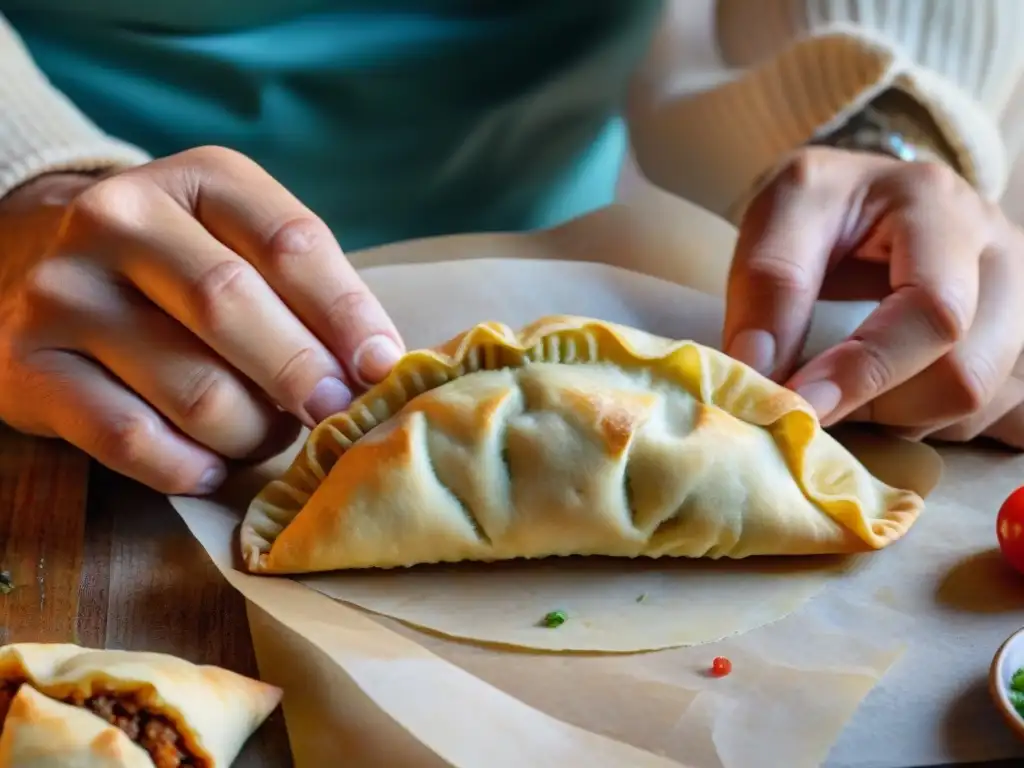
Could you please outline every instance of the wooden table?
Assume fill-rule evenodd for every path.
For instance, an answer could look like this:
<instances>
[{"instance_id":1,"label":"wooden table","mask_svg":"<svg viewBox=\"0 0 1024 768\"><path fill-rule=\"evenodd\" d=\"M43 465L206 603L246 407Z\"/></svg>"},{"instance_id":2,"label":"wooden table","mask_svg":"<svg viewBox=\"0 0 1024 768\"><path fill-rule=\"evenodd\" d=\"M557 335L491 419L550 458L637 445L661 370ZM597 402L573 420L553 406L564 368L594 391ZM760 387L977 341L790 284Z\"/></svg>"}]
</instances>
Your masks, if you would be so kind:
<instances>
[{"instance_id":1,"label":"wooden table","mask_svg":"<svg viewBox=\"0 0 1024 768\"><path fill-rule=\"evenodd\" d=\"M18 641L73 641L89 646L168 652L199 663L215 664L255 677L256 669L243 598L226 583L165 498L91 463L80 453L61 442L24 437L0 426L0 570L10 571L16 588L10 595L0 596L0 644ZM249 743L236 765L240 768L287 768L292 765L283 718L278 710ZM1009 768L1020 761L988 763L977 768Z\"/></svg>"},{"instance_id":2,"label":"wooden table","mask_svg":"<svg viewBox=\"0 0 1024 768\"><path fill-rule=\"evenodd\" d=\"M10 571L15 589L0 599L0 644L21 641L77 642L87 646L167 652L200 663L214 664L251 676L257 675L243 598L226 583L165 498L89 462L85 456L61 442L23 437L0 426L0 570ZM240 768L288 768L292 764L283 717L279 709L250 742L236 764Z\"/></svg>"}]
</instances>

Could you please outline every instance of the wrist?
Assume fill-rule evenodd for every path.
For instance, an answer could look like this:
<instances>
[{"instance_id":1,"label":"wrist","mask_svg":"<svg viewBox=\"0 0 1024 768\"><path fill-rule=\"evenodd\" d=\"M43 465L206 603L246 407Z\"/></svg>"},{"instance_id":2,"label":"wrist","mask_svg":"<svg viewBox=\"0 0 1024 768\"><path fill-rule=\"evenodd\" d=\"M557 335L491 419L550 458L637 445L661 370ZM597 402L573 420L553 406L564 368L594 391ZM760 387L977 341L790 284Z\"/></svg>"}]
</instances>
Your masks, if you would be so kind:
<instances>
[{"instance_id":1,"label":"wrist","mask_svg":"<svg viewBox=\"0 0 1024 768\"><path fill-rule=\"evenodd\" d=\"M106 171L101 172L56 172L43 174L33 178L13 189L0 199L0 213L15 213L42 208L65 208L79 194L105 175Z\"/></svg>"},{"instance_id":2,"label":"wrist","mask_svg":"<svg viewBox=\"0 0 1024 768\"><path fill-rule=\"evenodd\" d=\"M931 162L944 164L964 175L957 153L945 138L929 112L910 96L896 89L889 89L881 94L839 127L825 135L812 140L810 144L885 155L908 162Z\"/></svg>"}]
</instances>

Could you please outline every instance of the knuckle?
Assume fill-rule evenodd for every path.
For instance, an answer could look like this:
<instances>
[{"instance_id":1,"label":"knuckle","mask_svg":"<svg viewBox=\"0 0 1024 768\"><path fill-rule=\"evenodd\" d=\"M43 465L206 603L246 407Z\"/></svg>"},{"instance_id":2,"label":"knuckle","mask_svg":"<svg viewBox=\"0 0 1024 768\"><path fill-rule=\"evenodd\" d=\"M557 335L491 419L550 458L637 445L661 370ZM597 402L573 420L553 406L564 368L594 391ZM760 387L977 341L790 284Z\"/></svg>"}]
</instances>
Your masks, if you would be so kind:
<instances>
[{"instance_id":1,"label":"knuckle","mask_svg":"<svg viewBox=\"0 0 1024 768\"><path fill-rule=\"evenodd\" d=\"M294 269L295 257L303 257L324 247L333 238L326 224L316 216L308 215L291 219L270 236L268 247L268 268L279 274L286 274Z\"/></svg>"},{"instance_id":2,"label":"knuckle","mask_svg":"<svg viewBox=\"0 0 1024 768\"><path fill-rule=\"evenodd\" d=\"M896 373L891 364L883 354L872 345L863 342L859 345L860 353L857 367L861 378L866 384L868 390L867 394L874 397L890 389L896 378Z\"/></svg>"},{"instance_id":3,"label":"knuckle","mask_svg":"<svg viewBox=\"0 0 1024 768\"><path fill-rule=\"evenodd\" d=\"M784 187L805 188L813 186L814 182L817 177L819 168L818 155L805 149L795 153L786 164L778 176L778 183Z\"/></svg>"},{"instance_id":4,"label":"knuckle","mask_svg":"<svg viewBox=\"0 0 1024 768\"><path fill-rule=\"evenodd\" d=\"M239 260L229 259L217 263L198 277L192 289L191 303L197 320L201 325L209 330L216 332L222 328L232 306L249 295L251 291L250 284L255 275L253 269L246 263Z\"/></svg>"},{"instance_id":5,"label":"knuckle","mask_svg":"<svg viewBox=\"0 0 1024 768\"><path fill-rule=\"evenodd\" d=\"M922 161L900 166L907 173L906 177L911 184L926 190L931 194L946 195L951 194L958 194L962 189L963 180L951 167L941 162L929 161Z\"/></svg>"},{"instance_id":6,"label":"knuckle","mask_svg":"<svg viewBox=\"0 0 1024 768\"><path fill-rule=\"evenodd\" d=\"M958 414L969 414L981 410L991 400L995 393L995 386L999 379L998 371L988 358L978 355L970 357L954 354L947 357L951 385L946 392L953 406Z\"/></svg>"},{"instance_id":7,"label":"knuckle","mask_svg":"<svg viewBox=\"0 0 1024 768\"><path fill-rule=\"evenodd\" d=\"M100 426L96 436L95 449L97 458L123 471L148 464L155 457L154 445L159 439L163 427L154 418L145 413L126 413Z\"/></svg>"},{"instance_id":8,"label":"knuckle","mask_svg":"<svg viewBox=\"0 0 1024 768\"><path fill-rule=\"evenodd\" d=\"M223 164L236 163L242 161L249 162L248 158L242 153L227 147L216 145L204 145L186 150L179 155L181 159L191 164L196 164L206 167L216 167Z\"/></svg>"},{"instance_id":9,"label":"knuckle","mask_svg":"<svg viewBox=\"0 0 1024 768\"><path fill-rule=\"evenodd\" d=\"M144 183L131 175L119 175L97 182L82 192L72 204L70 211L72 225L76 228L84 227L89 231L133 232L141 227L146 218L148 195Z\"/></svg>"},{"instance_id":10,"label":"knuckle","mask_svg":"<svg viewBox=\"0 0 1024 768\"><path fill-rule=\"evenodd\" d=\"M746 266L752 285L756 288L760 287L773 292L780 291L786 294L802 295L814 290L814 279L809 269L803 264L771 254L761 253L750 260Z\"/></svg>"},{"instance_id":11,"label":"knuckle","mask_svg":"<svg viewBox=\"0 0 1024 768\"><path fill-rule=\"evenodd\" d=\"M43 309L62 307L70 301L74 294L72 287L73 283L68 266L60 259L51 258L39 261L26 273L22 285L22 297L30 307Z\"/></svg>"},{"instance_id":12,"label":"knuckle","mask_svg":"<svg viewBox=\"0 0 1024 768\"><path fill-rule=\"evenodd\" d=\"M281 405L287 408L301 407L311 391L309 372L323 368L318 363L319 356L317 350L312 347L304 347L294 354L272 377L272 386L277 394Z\"/></svg>"},{"instance_id":13,"label":"knuckle","mask_svg":"<svg viewBox=\"0 0 1024 768\"><path fill-rule=\"evenodd\" d=\"M225 377L223 372L204 366L195 370L192 376L188 377L182 387L177 406L180 418L185 429L222 423L226 415L230 414L237 395L235 389Z\"/></svg>"},{"instance_id":14,"label":"knuckle","mask_svg":"<svg viewBox=\"0 0 1024 768\"><path fill-rule=\"evenodd\" d=\"M941 343L952 345L961 342L968 332L969 324L967 313L954 291L940 290L925 290L920 293L924 316L937 340Z\"/></svg>"},{"instance_id":15,"label":"knuckle","mask_svg":"<svg viewBox=\"0 0 1024 768\"><path fill-rule=\"evenodd\" d=\"M793 153L777 175L776 182L780 187L799 189L809 189L820 185L827 176L829 166L834 156L834 151L823 147L803 147Z\"/></svg>"}]
</instances>

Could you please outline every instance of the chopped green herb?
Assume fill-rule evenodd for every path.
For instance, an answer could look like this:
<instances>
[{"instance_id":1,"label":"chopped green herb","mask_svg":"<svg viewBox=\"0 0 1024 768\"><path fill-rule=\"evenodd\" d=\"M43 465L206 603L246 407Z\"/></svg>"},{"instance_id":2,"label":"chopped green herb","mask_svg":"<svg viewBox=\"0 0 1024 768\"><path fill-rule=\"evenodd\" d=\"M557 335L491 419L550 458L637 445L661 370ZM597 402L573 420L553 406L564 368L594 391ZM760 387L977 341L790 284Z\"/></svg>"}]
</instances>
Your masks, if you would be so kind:
<instances>
[{"instance_id":1,"label":"chopped green herb","mask_svg":"<svg viewBox=\"0 0 1024 768\"><path fill-rule=\"evenodd\" d=\"M1024 693L1024 668L1020 668L1011 676L1010 685L1011 689Z\"/></svg>"},{"instance_id":2,"label":"chopped green herb","mask_svg":"<svg viewBox=\"0 0 1024 768\"><path fill-rule=\"evenodd\" d=\"M636 599L636 603L641 603L645 602L647 598L647 594L645 593L641 593Z\"/></svg>"},{"instance_id":3,"label":"chopped green herb","mask_svg":"<svg viewBox=\"0 0 1024 768\"><path fill-rule=\"evenodd\" d=\"M543 626L550 628L555 628L564 624L568 617L565 611L561 610L555 610L546 614L542 622Z\"/></svg>"},{"instance_id":4,"label":"chopped green herb","mask_svg":"<svg viewBox=\"0 0 1024 768\"><path fill-rule=\"evenodd\" d=\"M1021 717L1024 717L1024 667L1020 667L1014 672L1010 679L1008 687L1008 697L1014 708Z\"/></svg>"},{"instance_id":5,"label":"chopped green herb","mask_svg":"<svg viewBox=\"0 0 1024 768\"><path fill-rule=\"evenodd\" d=\"M1024 716L1024 692L1013 689L1009 689L1009 698L1013 706L1019 715Z\"/></svg>"},{"instance_id":6,"label":"chopped green herb","mask_svg":"<svg viewBox=\"0 0 1024 768\"><path fill-rule=\"evenodd\" d=\"M0 594L5 595L10 594L14 588L14 584L11 575L8 571L0 571Z\"/></svg>"}]
</instances>

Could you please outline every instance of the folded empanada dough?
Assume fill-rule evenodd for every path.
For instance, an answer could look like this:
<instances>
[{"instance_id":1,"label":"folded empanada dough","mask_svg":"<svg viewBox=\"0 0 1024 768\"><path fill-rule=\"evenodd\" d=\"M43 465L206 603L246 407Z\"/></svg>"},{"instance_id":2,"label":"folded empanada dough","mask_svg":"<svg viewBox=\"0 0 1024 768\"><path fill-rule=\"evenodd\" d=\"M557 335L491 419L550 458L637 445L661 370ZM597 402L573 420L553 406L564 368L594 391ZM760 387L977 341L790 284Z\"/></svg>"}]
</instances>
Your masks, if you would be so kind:
<instances>
[{"instance_id":1,"label":"folded empanada dough","mask_svg":"<svg viewBox=\"0 0 1024 768\"><path fill-rule=\"evenodd\" d=\"M84 709L49 698L29 685L22 684L12 702L0 734L0 768L155 768L147 752L131 740L123 731Z\"/></svg>"},{"instance_id":2,"label":"folded empanada dough","mask_svg":"<svg viewBox=\"0 0 1024 768\"><path fill-rule=\"evenodd\" d=\"M111 701L124 702L146 715L137 721L143 725L152 718L156 726L170 726L179 737L176 748L192 761L184 764L209 768L228 768L244 744L280 702L280 689L217 667L196 665L174 656L155 653L90 649L71 644L25 644L0 646L0 691L21 683L4 723L0 723L0 767L65 765L76 766L162 766L146 733L128 734L123 738L96 711ZM43 730L52 728L49 753Z\"/></svg>"},{"instance_id":3,"label":"folded empanada dough","mask_svg":"<svg viewBox=\"0 0 1024 768\"><path fill-rule=\"evenodd\" d=\"M882 484L820 426L811 408L800 397L718 351L688 341L675 341L598 320L559 316L541 319L518 334L498 323L483 323L436 349L407 353L388 377L343 411L318 425L285 475L267 486L250 505L240 535L247 568L256 573L295 573L427 563L586 555L707 558L848 553L883 548L903 535L923 510L919 495Z\"/></svg>"}]
</instances>

